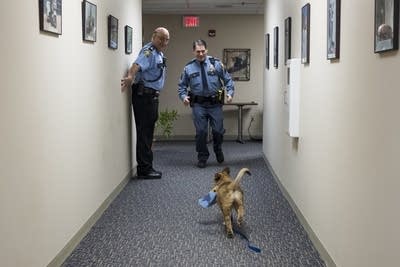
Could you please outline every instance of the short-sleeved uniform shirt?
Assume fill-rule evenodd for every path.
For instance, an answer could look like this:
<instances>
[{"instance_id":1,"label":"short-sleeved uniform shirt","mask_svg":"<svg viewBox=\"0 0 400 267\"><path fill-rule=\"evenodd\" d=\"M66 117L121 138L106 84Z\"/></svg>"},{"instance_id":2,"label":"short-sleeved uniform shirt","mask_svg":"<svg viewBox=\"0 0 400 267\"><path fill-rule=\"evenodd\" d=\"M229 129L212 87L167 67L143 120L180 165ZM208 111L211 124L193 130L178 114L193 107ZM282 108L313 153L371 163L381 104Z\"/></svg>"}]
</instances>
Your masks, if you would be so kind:
<instances>
[{"instance_id":1,"label":"short-sleeved uniform shirt","mask_svg":"<svg viewBox=\"0 0 400 267\"><path fill-rule=\"evenodd\" d=\"M148 87L159 91L163 89L166 75L166 64L164 56L162 51L158 51L150 42L144 46L139 53L138 57L134 63L140 66L140 71L136 75L135 79L135 83L143 82L145 87Z\"/></svg>"}]
</instances>

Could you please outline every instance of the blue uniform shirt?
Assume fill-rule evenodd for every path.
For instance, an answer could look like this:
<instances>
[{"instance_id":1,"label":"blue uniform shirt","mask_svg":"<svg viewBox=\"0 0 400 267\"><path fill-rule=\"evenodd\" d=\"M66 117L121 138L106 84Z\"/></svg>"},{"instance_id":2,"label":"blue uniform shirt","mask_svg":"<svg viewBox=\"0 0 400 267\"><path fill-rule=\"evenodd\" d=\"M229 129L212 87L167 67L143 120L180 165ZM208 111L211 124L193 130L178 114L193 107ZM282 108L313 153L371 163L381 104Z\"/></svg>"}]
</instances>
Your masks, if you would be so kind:
<instances>
[{"instance_id":1,"label":"blue uniform shirt","mask_svg":"<svg viewBox=\"0 0 400 267\"><path fill-rule=\"evenodd\" d=\"M189 86L191 91L195 95L204 96L208 96L215 95L219 89L221 89L224 85L226 88L227 94L233 97L234 91L234 83L230 75L226 70L222 63L218 59L208 56L207 56L204 62L207 75L208 90L205 92L203 89L201 73L201 65L199 61L195 59L192 60L185 66L180 78L178 85L178 94L181 100L182 100L187 96L188 92L187 91Z\"/></svg>"},{"instance_id":2,"label":"blue uniform shirt","mask_svg":"<svg viewBox=\"0 0 400 267\"><path fill-rule=\"evenodd\" d=\"M136 75L135 79L135 83L143 82L145 87L152 88L156 90L162 90L164 85L166 74L166 68L165 59L162 52L157 50L150 42L144 46L139 53L138 57L134 63L140 66L140 71Z\"/></svg>"}]
</instances>

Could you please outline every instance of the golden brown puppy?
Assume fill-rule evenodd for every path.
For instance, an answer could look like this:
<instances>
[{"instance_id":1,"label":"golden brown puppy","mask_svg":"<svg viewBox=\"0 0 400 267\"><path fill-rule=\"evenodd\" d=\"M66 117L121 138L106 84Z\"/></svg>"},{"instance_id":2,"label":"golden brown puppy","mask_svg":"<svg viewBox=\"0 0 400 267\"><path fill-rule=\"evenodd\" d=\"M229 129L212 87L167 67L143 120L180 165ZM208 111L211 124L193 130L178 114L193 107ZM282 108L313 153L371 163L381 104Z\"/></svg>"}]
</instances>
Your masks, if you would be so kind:
<instances>
[{"instance_id":1,"label":"golden brown puppy","mask_svg":"<svg viewBox=\"0 0 400 267\"><path fill-rule=\"evenodd\" d=\"M236 180L232 180L230 173L230 169L227 167L220 172L216 173L214 179L215 185L213 191L217 193L217 202L222 212L224 218L224 222L228 238L233 238L233 232L231 218L231 212L233 207L236 211L237 215L237 222L240 227L243 220L244 213L243 192L239 185L242 178L245 174L251 175L250 171L246 168L242 168L238 173L235 179Z\"/></svg>"}]
</instances>

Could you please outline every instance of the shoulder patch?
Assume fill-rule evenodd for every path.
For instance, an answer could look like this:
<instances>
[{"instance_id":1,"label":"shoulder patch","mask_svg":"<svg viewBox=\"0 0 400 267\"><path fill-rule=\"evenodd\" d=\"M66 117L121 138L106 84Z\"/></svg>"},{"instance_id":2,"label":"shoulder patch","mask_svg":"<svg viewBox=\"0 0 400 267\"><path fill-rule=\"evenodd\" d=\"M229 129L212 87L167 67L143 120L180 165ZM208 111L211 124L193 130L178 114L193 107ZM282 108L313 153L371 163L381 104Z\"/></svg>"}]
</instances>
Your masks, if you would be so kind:
<instances>
[{"instance_id":1,"label":"shoulder patch","mask_svg":"<svg viewBox=\"0 0 400 267\"><path fill-rule=\"evenodd\" d=\"M149 49L147 49L144 51L144 55L147 57L149 57L152 53L153 52Z\"/></svg>"}]
</instances>

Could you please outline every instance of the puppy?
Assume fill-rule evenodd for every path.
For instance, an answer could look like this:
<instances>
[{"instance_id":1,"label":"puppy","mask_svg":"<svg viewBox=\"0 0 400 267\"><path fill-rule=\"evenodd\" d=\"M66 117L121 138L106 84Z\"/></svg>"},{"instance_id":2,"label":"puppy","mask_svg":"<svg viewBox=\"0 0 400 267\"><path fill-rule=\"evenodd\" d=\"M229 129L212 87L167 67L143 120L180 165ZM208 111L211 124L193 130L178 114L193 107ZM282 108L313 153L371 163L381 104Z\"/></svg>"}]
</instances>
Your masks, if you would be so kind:
<instances>
[{"instance_id":1,"label":"puppy","mask_svg":"<svg viewBox=\"0 0 400 267\"><path fill-rule=\"evenodd\" d=\"M240 227L243 220L244 213L243 192L239 185L242 178L245 174L251 175L250 171L246 168L242 168L238 173L235 179L236 180L232 180L230 173L230 169L227 167L220 172L216 173L214 179L215 185L213 191L217 193L217 198L216 200L221 210L223 215L226 232L228 238L233 238L233 229L232 229L231 212L233 207L236 211L237 215L237 222Z\"/></svg>"}]
</instances>

